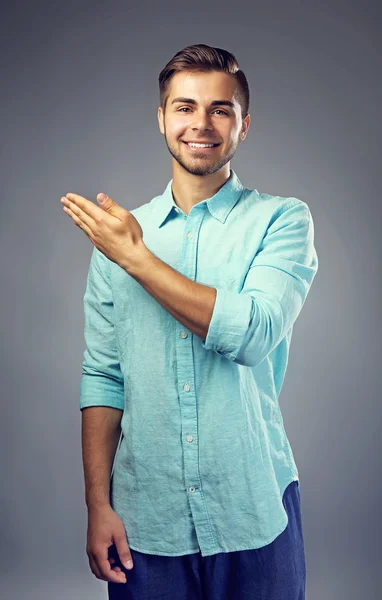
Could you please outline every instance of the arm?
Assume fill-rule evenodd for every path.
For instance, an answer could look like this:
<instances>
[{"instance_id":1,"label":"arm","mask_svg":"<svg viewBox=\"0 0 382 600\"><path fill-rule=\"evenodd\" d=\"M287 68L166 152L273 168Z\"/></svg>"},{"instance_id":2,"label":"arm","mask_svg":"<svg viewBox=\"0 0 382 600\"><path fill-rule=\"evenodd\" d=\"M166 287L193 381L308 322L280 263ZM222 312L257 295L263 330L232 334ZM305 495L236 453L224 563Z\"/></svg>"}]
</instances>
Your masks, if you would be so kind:
<instances>
[{"instance_id":1,"label":"arm","mask_svg":"<svg viewBox=\"0 0 382 600\"><path fill-rule=\"evenodd\" d=\"M216 296L216 288L207 286L193 281L180 273L151 253L147 247L143 246L139 259L134 266L123 267L134 278L176 319L188 329L204 340L207 334L212 314Z\"/></svg>"},{"instance_id":2,"label":"arm","mask_svg":"<svg viewBox=\"0 0 382 600\"><path fill-rule=\"evenodd\" d=\"M109 504L109 489L111 470L121 430L120 425L124 407L124 382L119 362L114 327L114 307L110 283L109 265L106 257L94 247L90 263L84 299L85 324L84 333L86 344L82 366L82 373L80 389L80 406L82 413L82 449L86 494L87 507Z\"/></svg>"},{"instance_id":3,"label":"arm","mask_svg":"<svg viewBox=\"0 0 382 600\"><path fill-rule=\"evenodd\" d=\"M124 407L124 381L119 362L114 324L114 306L110 281L110 264L106 257L94 247L91 259L84 298L85 320L84 330L86 345L82 367L80 406L82 413L82 452L88 514L87 542L86 549L91 570L97 577L107 581L126 582L125 573L114 571L108 558L109 548L114 544L120 559L125 566L131 556L123 523L111 506L110 487L111 472L121 430L121 423Z\"/></svg>"},{"instance_id":4,"label":"arm","mask_svg":"<svg viewBox=\"0 0 382 600\"><path fill-rule=\"evenodd\" d=\"M109 407L100 406L86 407L82 412L82 452L85 486L85 496L88 509L99 508L110 505L110 480L111 470L121 431L120 425L122 414L121 410Z\"/></svg>"},{"instance_id":5,"label":"arm","mask_svg":"<svg viewBox=\"0 0 382 600\"><path fill-rule=\"evenodd\" d=\"M240 293L223 288L208 287L190 280L150 253L149 249L143 250L141 260L128 268L128 272L178 320L202 339L203 348L214 351L222 356L245 366L256 366L277 346L297 319L318 268L318 259L314 244L314 225L307 203L293 201L280 209L274 216L263 240L252 261Z\"/></svg>"},{"instance_id":6,"label":"arm","mask_svg":"<svg viewBox=\"0 0 382 600\"><path fill-rule=\"evenodd\" d=\"M84 297L84 334L86 345L82 367L82 374L80 388L80 409L90 406L107 406L124 410L124 380L119 361L116 337L114 326L114 306L110 282L110 265L108 259L94 246L91 258Z\"/></svg>"},{"instance_id":7,"label":"arm","mask_svg":"<svg viewBox=\"0 0 382 600\"><path fill-rule=\"evenodd\" d=\"M314 227L310 210L305 203L295 201L283 207L273 216L263 240L252 261L240 293L225 289L218 289L217 299L207 338L202 344L205 349L212 350L241 365L256 367L274 350L295 323L305 301L318 268L318 258L314 245Z\"/></svg>"}]
</instances>

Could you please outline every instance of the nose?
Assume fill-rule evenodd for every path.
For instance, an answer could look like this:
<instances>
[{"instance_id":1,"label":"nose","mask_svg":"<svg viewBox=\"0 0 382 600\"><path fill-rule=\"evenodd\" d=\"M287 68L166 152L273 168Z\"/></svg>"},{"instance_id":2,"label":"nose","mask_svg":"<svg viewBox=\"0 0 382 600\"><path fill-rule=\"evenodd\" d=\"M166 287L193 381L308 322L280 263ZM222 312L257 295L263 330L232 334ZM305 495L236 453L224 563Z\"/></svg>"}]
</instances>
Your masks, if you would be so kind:
<instances>
[{"instance_id":1,"label":"nose","mask_svg":"<svg viewBox=\"0 0 382 600\"><path fill-rule=\"evenodd\" d=\"M208 113L208 111L204 111L202 110L200 111L195 111L191 126L193 131L200 130L202 131L207 130L211 130L214 128L213 127L210 121L210 117Z\"/></svg>"}]
</instances>

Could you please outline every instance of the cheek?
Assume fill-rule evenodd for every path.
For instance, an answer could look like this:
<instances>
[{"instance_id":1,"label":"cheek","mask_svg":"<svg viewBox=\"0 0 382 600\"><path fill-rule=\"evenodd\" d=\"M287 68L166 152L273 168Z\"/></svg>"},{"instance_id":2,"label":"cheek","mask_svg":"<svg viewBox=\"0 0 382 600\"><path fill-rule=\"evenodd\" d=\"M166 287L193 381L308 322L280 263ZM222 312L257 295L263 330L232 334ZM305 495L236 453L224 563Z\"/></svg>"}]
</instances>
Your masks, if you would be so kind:
<instances>
[{"instance_id":1,"label":"cheek","mask_svg":"<svg viewBox=\"0 0 382 600\"><path fill-rule=\"evenodd\" d=\"M174 120L171 124L168 124L168 126L167 130L170 134L172 138L178 139L179 137L183 137L185 134L189 129L189 124L187 120L185 119L180 120L182 121L178 121Z\"/></svg>"}]
</instances>

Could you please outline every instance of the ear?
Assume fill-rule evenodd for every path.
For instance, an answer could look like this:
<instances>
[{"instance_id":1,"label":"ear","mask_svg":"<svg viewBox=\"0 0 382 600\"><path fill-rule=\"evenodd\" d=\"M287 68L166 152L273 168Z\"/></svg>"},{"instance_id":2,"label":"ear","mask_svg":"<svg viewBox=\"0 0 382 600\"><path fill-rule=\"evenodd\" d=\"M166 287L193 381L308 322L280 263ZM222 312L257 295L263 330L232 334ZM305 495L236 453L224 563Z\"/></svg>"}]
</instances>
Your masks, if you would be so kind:
<instances>
[{"instance_id":1,"label":"ear","mask_svg":"<svg viewBox=\"0 0 382 600\"><path fill-rule=\"evenodd\" d=\"M248 114L243 121L242 131L241 136L241 141L245 141L244 140L246 137L250 124L250 114Z\"/></svg>"},{"instance_id":2,"label":"ear","mask_svg":"<svg viewBox=\"0 0 382 600\"><path fill-rule=\"evenodd\" d=\"M158 120L159 128L162 134L164 135L164 115L163 110L161 106L159 106L158 109Z\"/></svg>"}]
</instances>

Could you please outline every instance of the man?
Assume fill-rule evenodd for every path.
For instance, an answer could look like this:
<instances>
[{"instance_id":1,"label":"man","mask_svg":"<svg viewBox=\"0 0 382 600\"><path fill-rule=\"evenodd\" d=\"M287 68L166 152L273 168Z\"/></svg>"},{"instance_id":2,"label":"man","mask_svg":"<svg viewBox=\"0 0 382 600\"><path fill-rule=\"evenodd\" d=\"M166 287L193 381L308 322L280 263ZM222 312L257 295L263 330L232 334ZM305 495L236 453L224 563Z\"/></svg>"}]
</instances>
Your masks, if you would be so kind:
<instances>
[{"instance_id":1,"label":"man","mask_svg":"<svg viewBox=\"0 0 382 600\"><path fill-rule=\"evenodd\" d=\"M232 53L200 44L180 50L160 73L159 127L172 157L172 177L163 194L129 212L109 198L99 207L75 194L67 194L65 210L94 243L84 298L86 347L81 378L82 442L88 518L87 552L91 569L97 578L108 582L109 599L148 598L227 600L264 597L268 600L304 600L306 574L298 473L284 427L278 400L286 370L292 331L318 268L311 213L306 203L296 198L274 196L244 187L229 164L239 145L245 139L250 124L248 84Z\"/></svg>"}]
</instances>

